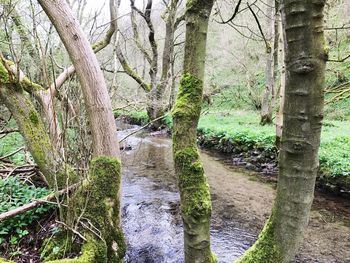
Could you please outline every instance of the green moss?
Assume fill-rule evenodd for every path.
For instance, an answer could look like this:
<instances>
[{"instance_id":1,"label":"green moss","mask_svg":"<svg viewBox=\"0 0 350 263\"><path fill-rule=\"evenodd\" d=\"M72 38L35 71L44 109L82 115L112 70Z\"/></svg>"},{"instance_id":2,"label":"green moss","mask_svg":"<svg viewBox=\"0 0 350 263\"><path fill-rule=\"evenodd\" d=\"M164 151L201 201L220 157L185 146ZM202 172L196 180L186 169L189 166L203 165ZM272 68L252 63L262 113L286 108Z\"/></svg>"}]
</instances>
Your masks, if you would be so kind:
<instances>
[{"instance_id":1,"label":"green moss","mask_svg":"<svg viewBox=\"0 0 350 263\"><path fill-rule=\"evenodd\" d=\"M211 253L211 257L209 262L212 263L217 263L218 261L217 255L215 253Z\"/></svg>"},{"instance_id":2,"label":"green moss","mask_svg":"<svg viewBox=\"0 0 350 263\"><path fill-rule=\"evenodd\" d=\"M173 118L179 118L183 119L184 118L191 119L194 117L198 118L200 114L201 108L202 96L203 82L198 78L189 74L182 75L182 78L180 84L178 95L172 113Z\"/></svg>"},{"instance_id":3,"label":"green moss","mask_svg":"<svg viewBox=\"0 0 350 263\"><path fill-rule=\"evenodd\" d=\"M91 231L85 228L78 230L89 240L83 246L81 250L82 255L76 259L65 259L50 262L78 262L107 262L114 263L123 262L123 258L125 254L126 248L123 233L121 229L119 220L121 215L119 215L120 209L119 191L121 180L120 173L121 167L120 162L117 158L104 156L100 156L91 161L89 172L88 181L77 190L74 195L69 201L68 205L66 221L68 225L75 225L77 217L88 225L91 223L98 230L99 236L92 236ZM50 251L54 245L62 250L59 244L50 245Z\"/></svg>"},{"instance_id":4,"label":"green moss","mask_svg":"<svg viewBox=\"0 0 350 263\"><path fill-rule=\"evenodd\" d=\"M103 241L94 239L95 238L89 237L88 241L82 246L81 254L82 255L77 258L69 259L64 259L48 261L44 261L44 262L53 263L103 263L107 262L107 257L106 246Z\"/></svg>"},{"instance_id":5,"label":"green moss","mask_svg":"<svg viewBox=\"0 0 350 263\"><path fill-rule=\"evenodd\" d=\"M43 87L38 84L31 81L30 80L29 78L25 77L24 77L20 83L21 87L22 88L27 91L35 91L44 90Z\"/></svg>"},{"instance_id":6,"label":"green moss","mask_svg":"<svg viewBox=\"0 0 350 263\"><path fill-rule=\"evenodd\" d=\"M29 114L29 118L31 122L35 125L38 125L39 121L39 118L36 112L34 111L30 111Z\"/></svg>"},{"instance_id":7,"label":"green moss","mask_svg":"<svg viewBox=\"0 0 350 263\"><path fill-rule=\"evenodd\" d=\"M10 81L8 72L6 68L3 63L4 62L0 62L0 82L4 84L7 83L11 82Z\"/></svg>"},{"instance_id":8,"label":"green moss","mask_svg":"<svg viewBox=\"0 0 350 263\"><path fill-rule=\"evenodd\" d=\"M120 210L119 190L121 181L120 170L121 170L120 161L114 157L100 156L91 161L89 173L89 182L76 192L69 205L71 207L70 210L69 220L73 222L82 213L84 214L84 218L90 221L99 231L101 236L105 241L107 245L107 254L108 262L122 262L126 249L124 239L119 220L120 216L119 214Z\"/></svg>"},{"instance_id":9,"label":"green moss","mask_svg":"<svg viewBox=\"0 0 350 263\"><path fill-rule=\"evenodd\" d=\"M267 222L254 245L245 252L239 259L234 262L237 263L255 263L259 262L270 263L276 263L283 262L281 253L281 249L275 237L275 226L272 214L270 218Z\"/></svg>"},{"instance_id":10,"label":"green moss","mask_svg":"<svg viewBox=\"0 0 350 263\"><path fill-rule=\"evenodd\" d=\"M64 253L71 251L71 244L68 237L65 233L61 233L57 235L49 238L45 240L44 241L41 247L40 252L40 256L43 261L50 261L55 260L61 258L66 254Z\"/></svg>"},{"instance_id":11,"label":"green moss","mask_svg":"<svg viewBox=\"0 0 350 263\"><path fill-rule=\"evenodd\" d=\"M0 258L0 263L17 263L14 261L3 258Z\"/></svg>"},{"instance_id":12,"label":"green moss","mask_svg":"<svg viewBox=\"0 0 350 263\"><path fill-rule=\"evenodd\" d=\"M201 161L200 160L198 151L196 147L189 147L182 150L178 150L175 154L175 161L179 176L179 185L181 190L182 202L182 213L187 216L190 216L194 218L199 218L203 216L207 215L211 213L211 199L209 190L209 186L206 179Z\"/></svg>"}]
</instances>

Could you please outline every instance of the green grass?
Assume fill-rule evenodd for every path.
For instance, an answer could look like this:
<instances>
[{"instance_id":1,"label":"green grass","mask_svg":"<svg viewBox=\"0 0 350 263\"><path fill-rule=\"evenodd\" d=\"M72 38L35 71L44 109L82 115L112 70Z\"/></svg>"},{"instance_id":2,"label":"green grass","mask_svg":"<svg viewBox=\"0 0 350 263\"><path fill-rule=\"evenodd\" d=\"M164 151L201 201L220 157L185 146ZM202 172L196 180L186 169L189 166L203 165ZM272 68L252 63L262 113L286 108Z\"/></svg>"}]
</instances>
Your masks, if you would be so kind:
<instances>
[{"instance_id":1,"label":"green grass","mask_svg":"<svg viewBox=\"0 0 350 263\"><path fill-rule=\"evenodd\" d=\"M229 111L224 112L212 112L201 116L198 126L198 131L206 136L219 136L237 144L245 145L250 149L256 147L267 149L270 149L274 147L275 134L273 126L263 126L259 125L259 116L252 111Z\"/></svg>"}]
</instances>

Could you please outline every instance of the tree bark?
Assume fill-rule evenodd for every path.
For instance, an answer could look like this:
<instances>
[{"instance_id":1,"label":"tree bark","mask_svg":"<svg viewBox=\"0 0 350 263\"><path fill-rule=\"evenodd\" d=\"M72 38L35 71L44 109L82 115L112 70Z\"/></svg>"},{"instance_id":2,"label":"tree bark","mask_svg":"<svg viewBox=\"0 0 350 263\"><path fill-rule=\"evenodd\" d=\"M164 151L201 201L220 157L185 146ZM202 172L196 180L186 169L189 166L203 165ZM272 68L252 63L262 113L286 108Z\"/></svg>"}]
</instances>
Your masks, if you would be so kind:
<instances>
[{"instance_id":1,"label":"tree bark","mask_svg":"<svg viewBox=\"0 0 350 263\"><path fill-rule=\"evenodd\" d=\"M209 188L197 147L196 142L196 130L201 110L205 59L208 22L212 7L214 1L202 0L193 0L186 3L186 30L185 53L183 76L181 81L178 95L172 113L174 123L173 132L173 149L176 175L178 176L181 201L181 211L184 224L184 241L185 263L206 263L217 262L216 256L211 252L210 243L210 231L211 201Z\"/></svg>"},{"instance_id":2,"label":"tree bark","mask_svg":"<svg viewBox=\"0 0 350 263\"><path fill-rule=\"evenodd\" d=\"M72 199L78 204L86 204L86 208L83 209L84 215L94 223L99 229L101 233L101 237L93 237L86 245L96 243L99 249L101 246L105 252L101 252L98 248L98 254L99 259L95 258L88 261L76 261L79 262L122 262L125 252L123 235L121 230L120 221L120 183L121 179L119 156L119 147L116 134L116 128L110 99L104 77L92 48L80 26L77 22L65 0L38 0L38 1L48 16L55 27L68 52L78 76L84 98L91 131L93 155L94 159L91 164L90 171L91 184L86 186L82 186ZM68 211L73 212L80 208L80 205L71 207L69 203L70 209ZM72 221L77 220L77 214L73 214L67 218ZM88 231L83 232L89 237Z\"/></svg>"},{"instance_id":3,"label":"tree bark","mask_svg":"<svg viewBox=\"0 0 350 263\"><path fill-rule=\"evenodd\" d=\"M279 39L280 46L279 51L280 62L282 63L280 79L280 84L277 94L278 92L279 98L279 109L276 115L276 135L275 144L278 149L280 149L282 136L283 124L283 117L285 94L286 73L284 47L284 38L282 34ZM282 29L282 24L283 23L279 22L279 28Z\"/></svg>"},{"instance_id":4,"label":"tree bark","mask_svg":"<svg viewBox=\"0 0 350 263\"><path fill-rule=\"evenodd\" d=\"M66 1L60 0L54 0L50 1L38 0L38 1L54 25L69 54L77 73L79 79L86 104L90 126L92 133L92 141L93 155L97 156L101 155L118 157L119 153L119 149L116 134L116 128L112 111L112 107L104 77L96 57L84 33L75 19Z\"/></svg>"},{"instance_id":5,"label":"tree bark","mask_svg":"<svg viewBox=\"0 0 350 263\"><path fill-rule=\"evenodd\" d=\"M284 0L282 7L282 18L285 37L286 71L286 86L282 141L279 159L279 174L276 198L271 216L260 235L258 241L236 262L259 262L284 263L292 261L302 240L304 231L307 225L314 192L315 181L318 169L318 152L323 115L323 100L324 76L327 53L324 47L323 16L324 0L310 1Z\"/></svg>"}]
</instances>

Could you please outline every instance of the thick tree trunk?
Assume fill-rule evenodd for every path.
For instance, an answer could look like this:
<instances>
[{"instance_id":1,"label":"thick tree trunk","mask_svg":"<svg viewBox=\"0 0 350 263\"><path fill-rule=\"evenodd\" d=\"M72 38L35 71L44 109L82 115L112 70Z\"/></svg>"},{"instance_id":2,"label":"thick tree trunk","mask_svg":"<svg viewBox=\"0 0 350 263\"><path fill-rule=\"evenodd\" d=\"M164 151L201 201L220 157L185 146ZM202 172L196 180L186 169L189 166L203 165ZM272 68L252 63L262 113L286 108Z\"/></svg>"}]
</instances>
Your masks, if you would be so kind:
<instances>
[{"instance_id":1,"label":"thick tree trunk","mask_svg":"<svg viewBox=\"0 0 350 263\"><path fill-rule=\"evenodd\" d=\"M75 19L66 1L60 0L54 0L50 1L38 0L38 1L45 11L54 25L69 54L77 73L79 79L86 104L90 126L92 133L92 144L94 156L104 155L109 156L119 156L119 149L116 136L116 130L111 103L104 77L96 57L84 33Z\"/></svg>"},{"instance_id":2,"label":"thick tree trunk","mask_svg":"<svg viewBox=\"0 0 350 263\"><path fill-rule=\"evenodd\" d=\"M101 254L99 249L99 259L93 259L87 262L122 262L125 251L123 247L123 237L120 224L120 181L119 148L116 133L116 128L110 99L104 77L92 48L80 26L75 19L66 1L64 0L37 0L41 5L55 27L68 52L78 76L85 102L92 136L92 145L93 155L97 161L93 161L91 165L92 172L90 177L93 178L96 171L98 178L95 180L92 179L91 186L82 186L81 191L77 192L72 200L80 200L78 204L86 204L86 208L82 210L91 221L95 223L101 233L100 237L93 237L93 240L99 243L103 242L106 252ZM89 231L84 231L84 235L89 236ZM73 215L73 219L68 217L72 221L77 218ZM71 209L78 209L74 205ZM92 200L88 199L92 196ZM97 169L95 165L99 166Z\"/></svg>"},{"instance_id":3,"label":"thick tree trunk","mask_svg":"<svg viewBox=\"0 0 350 263\"><path fill-rule=\"evenodd\" d=\"M193 0L186 3L186 34L185 51L184 70L177 99L172 112L174 122L173 135L173 146L175 166L176 173L179 179L179 184L181 200L181 209L184 226L184 239L185 263L209 263L218 261L215 256L211 251L210 246L210 231L211 201L209 188L197 148L196 141L196 130L201 110L203 90L204 67L205 61L206 43L208 22L212 7L214 1L202 0Z\"/></svg>"},{"instance_id":4,"label":"thick tree trunk","mask_svg":"<svg viewBox=\"0 0 350 263\"><path fill-rule=\"evenodd\" d=\"M323 21L323 14L324 0L313 1L309 0L305 1L285 0L282 7L283 25L286 38L286 86L282 141L279 160L279 174L276 198L271 216L267 223L258 240L237 262L259 262L284 263L292 261L302 240L304 230L308 223L309 214L313 198L315 182L318 168L318 152L323 114L323 96L325 64L327 56L324 46Z\"/></svg>"}]
</instances>

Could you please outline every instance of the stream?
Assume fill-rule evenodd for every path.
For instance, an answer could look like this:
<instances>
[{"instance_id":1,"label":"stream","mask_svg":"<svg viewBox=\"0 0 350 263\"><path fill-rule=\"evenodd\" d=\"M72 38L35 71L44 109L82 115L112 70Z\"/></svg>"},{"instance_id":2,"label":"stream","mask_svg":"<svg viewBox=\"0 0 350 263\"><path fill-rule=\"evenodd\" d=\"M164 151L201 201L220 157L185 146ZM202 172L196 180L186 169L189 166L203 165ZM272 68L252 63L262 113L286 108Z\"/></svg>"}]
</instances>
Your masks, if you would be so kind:
<instances>
[{"instance_id":1,"label":"stream","mask_svg":"<svg viewBox=\"0 0 350 263\"><path fill-rule=\"evenodd\" d=\"M121 145L129 149L122 152L123 173L122 188L122 222L127 244L127 254L124 262L131 263L183 263L183 242L182 223L179 206L180 202L176 178L174 173L171 143L171 139L157 136L150 136L146 133L138 133L127 138ZM212 249L218 257L218 263L231 263L242 254L255 241L260 230L269 214L274 197L274 191L270 185L255 181L237 170L226 168L219 159L211 154L201 151L201 156L211 189L213 208L211 224L211 239ZM346 260L344 261L316 260L314 256L308 257L308 253L300 262L350 262ZM119 140L139 127L137 126L128 126L118 133Z\"/></svg>"}]
</instances>

